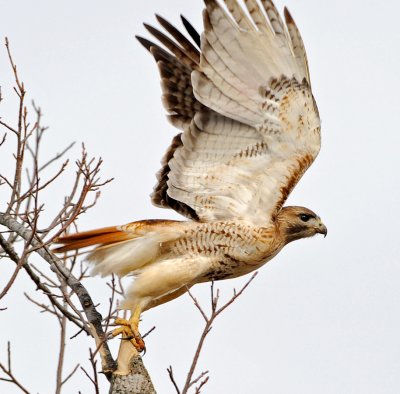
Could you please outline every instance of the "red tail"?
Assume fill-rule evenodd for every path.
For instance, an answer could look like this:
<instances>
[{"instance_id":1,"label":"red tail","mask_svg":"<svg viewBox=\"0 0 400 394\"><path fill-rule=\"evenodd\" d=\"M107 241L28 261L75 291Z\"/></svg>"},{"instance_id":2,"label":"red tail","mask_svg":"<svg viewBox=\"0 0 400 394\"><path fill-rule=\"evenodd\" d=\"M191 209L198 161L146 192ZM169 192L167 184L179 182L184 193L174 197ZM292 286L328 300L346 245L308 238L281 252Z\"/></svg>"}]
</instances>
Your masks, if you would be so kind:
<instances>
[{"instance_id":1,"label":"red tail","mask_svg":"<svg viewBox=\"0 0 400 394\"><path fill-rule=\"evenodd\" d=\"M96 245L105 245L109 244L118 243L132 238L132 234L119 230L116 226L88 231L60 237L54 243L62 245L52 250L57 253L66 252L83 248Z\"/></svg>"}]
</instances>

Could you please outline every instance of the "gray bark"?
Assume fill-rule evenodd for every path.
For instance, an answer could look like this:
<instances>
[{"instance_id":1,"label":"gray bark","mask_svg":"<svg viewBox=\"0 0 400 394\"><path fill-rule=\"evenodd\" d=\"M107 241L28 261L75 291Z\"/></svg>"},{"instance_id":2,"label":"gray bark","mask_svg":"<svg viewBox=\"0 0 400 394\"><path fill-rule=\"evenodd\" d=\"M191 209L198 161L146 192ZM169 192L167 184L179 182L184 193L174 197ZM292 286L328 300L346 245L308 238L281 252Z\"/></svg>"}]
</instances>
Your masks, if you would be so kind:
<instances>
[{"instance_id":1,"label":"gray bark","mask_svg":"<svg viewBox=\"0 0 400 394\"><path fill-rule=\"evenodd\" d=\"M42 258L50 264L52 270L59 273L64 279L68 285L75 293L78 297L91 328L92 333L97 343L100 347L99 351L102 357L102 362L103 370L106 376L116 369L115 362L112 357L105 338L105 334L101 325L102 317L96 309L92 300L85 287L73 275L64 265L62 261L55 256L48 248L32 236L32 231L16 220L12 217L6 214L0 213L0 224L6 227L17 234L22 238L27 241L29 240L32 247L36 248L35 252L39 254Z\"/></svg>"},{"instance_id":2,"label":"gray bark","mask_svg":"<svg viewBox=\"0 0 400 394\"><path fill-rule=\"evenodd\" d=\"M129 374L125 375L121 375L114 373L111 378L109 394L157 394L154 388L150 377L142 361L141 355L136 355L130 359L129 370L130 368Z\"/></svg>"},{"instance_id":3,"label":"gray bark","mask_svg":"<svg viewBox=\"0 0 400 394\"><path fill-rule=\"evenodd\" d=\"M4 214L0 212L0 224L19 235L23 239L31 241L31 245L40 256L49 263L52 269L62 275L68 285L75 293L78 297L90 326L93 335L98 346L102 361L103 371L110 381L110 389L109 394L156 394L150 377L142 361L141 357L131 343L126 340L121 341L117 364L118 364L118 369L105 340L105 334L101 324L102 318L96 309L92 300L89 294L85 288L72 274L64 265L48 248L33 237L31 230L27 228L12 217Z\"/></svg>"}]
</instances>

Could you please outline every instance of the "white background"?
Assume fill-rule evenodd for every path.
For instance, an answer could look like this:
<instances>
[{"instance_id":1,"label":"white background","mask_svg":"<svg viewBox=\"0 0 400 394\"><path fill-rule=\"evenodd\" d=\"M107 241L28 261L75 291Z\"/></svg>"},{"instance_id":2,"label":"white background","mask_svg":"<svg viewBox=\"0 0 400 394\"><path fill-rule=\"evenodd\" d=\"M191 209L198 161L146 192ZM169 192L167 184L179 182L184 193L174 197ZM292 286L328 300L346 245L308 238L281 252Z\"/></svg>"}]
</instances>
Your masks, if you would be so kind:
<instances>
[{"instance_id":1,"label":"white background","mask_svg":"<svg viewBox=\"0 0 400 394\"><path fill-rule=\"evenodd\" d=\"M400 7L398 1L358 1L276 0L277 8L288 6L300 29L308 52L313 90L321 113L323 142L321 154L290 197L288 204L307 206L319 214L329 229L328 238L317 237L289 245L263 269L248 290L216 323L206 343L198 370L210 370L210 379L204 393L336 393L400 393L399 240L399 112L400 28L398 22ZM178 218L178 214L153 207L148 197L154 185L160 159L176 131L166 121L160 99L159 77L153 60L134 38L134 34L146 35L140 22L156 23L153 14L157 12L178 25L181 12L201 31L202 1L93 1L0 1L0 37L8 36L20 73L29 94L43 110L45 124L50 126L43 158L49 157L72 141L84 142L91 153L104 158L103 177L115 177L115 181L105 188L97 206L80 220L80 229L88 229L148 218ZM0 360L5 361L7 340L12 341L14 374L34 393L54 393L58 332L58 325L51 317L39 313L23 296L24 290L35 296L33 284L21 273L16 284L0 305L9 309L0 313ZM147 340L148 353L143 358L159 393L174 393L165 369L172 364L179 383L183 383L202 325L201 317L186 296L144 314L143 331L155 325L157 329ZM12 77L4 46L0 51L0 78L4 99L0 106L0 114L5 120L14 121L18 107L12 89ZM82 336L68 344L66 375L78 361L88 367L88 340ZM69 176L48 197L47 209L50 215L59 206L73 178L73 164ZM64 393L93 393L90 383L81 371L65 386ZM100 309L106 312L108 295L99 278L88 281L94 300L102 302ZM0 151L1 171L12 164L10 152L13 142L10 134L7 146ZM247 279L243 278L219 284L226 298ZM4 284L12 270L12 264L1 262L0 285ZM196 294L203 303L208 302L208 285L197 286ZM18 393L18 389L0 381L0 393ZM73 159L79 156L78 143L69 156ZM101 376L103 394L107 392L107 381ZM32 260L44 269L45 264L36 257Z\"/></svg>"}]
</instances>

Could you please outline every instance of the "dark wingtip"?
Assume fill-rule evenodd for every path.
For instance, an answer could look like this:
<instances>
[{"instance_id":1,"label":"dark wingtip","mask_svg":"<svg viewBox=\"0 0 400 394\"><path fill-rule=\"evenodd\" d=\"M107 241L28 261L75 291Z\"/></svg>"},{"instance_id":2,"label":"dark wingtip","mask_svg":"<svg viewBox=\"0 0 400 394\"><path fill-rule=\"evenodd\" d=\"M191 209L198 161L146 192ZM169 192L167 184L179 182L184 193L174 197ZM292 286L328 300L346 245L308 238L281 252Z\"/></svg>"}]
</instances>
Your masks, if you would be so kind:
<instances>
[{"instance_id":1,"label":"dark wingtip","mask_svg":"<svg viewBox=\"0 0 400 394\"><path fill-rule=\"evenodd\" d=\"M153 27L147 23L143 22L143 26L147 29L145 30L151 31L149 30L154 29L154 27Z\"/></svg>"},{"instance_id":2,"label":"dark wingtip","mask_svg":"<svg viewBox=\"0 0 400 394\"><path fill-rule=\"evenodd\" d=\"M157 20L161 25L165 24L169 24L169 22L164 18L158 14L155 14L155 16Z\"/></svg>"},{"instance_id":3,"label":"dark wingtip","mask_svg":"<svg viewBox=\"0 0 400 394\"><path fill-rule=\"evenodd\" d=\"M164 44L163 37L164 39L169 41L169 40L161 31L154 27L146 23L143 23L143 24L146 29L151 34L159 40Z\"/></svg>"},{"instance_id":4,"label":"dark wingtip","mask_svg":"<svg viewBox=\"0 0 400 394\"><path fill-rule=\"evenodd\" d=\"M284 8L284 14L285 20L287 24L294 24L294 20L291 14L286 6Z\"/></svg>"},{"instance_id":5,"label":"dark wingtip","mask_svg":"<svg viewBox=\"0 0 400 394\"><path fill-rule=\"evenodd\" d=\"M186 30L190 36L199 48L201 47L201 44L200 35L193 26L188 20L189 19L185 18L182 14L180 16L183 24Z\"/></svg>"},{"instance_id":6,"label":"dark wingtip","mask_svg":"<svg viewBox=\"0 0 400 394\"><path fill-rule=\"evenodd\" d=\"M154 43L140 36L136 35L135 38L139 41L141 45L147 49L149 52L150 50L153 45L154 47Z\"/></svg>"}]
</instances>

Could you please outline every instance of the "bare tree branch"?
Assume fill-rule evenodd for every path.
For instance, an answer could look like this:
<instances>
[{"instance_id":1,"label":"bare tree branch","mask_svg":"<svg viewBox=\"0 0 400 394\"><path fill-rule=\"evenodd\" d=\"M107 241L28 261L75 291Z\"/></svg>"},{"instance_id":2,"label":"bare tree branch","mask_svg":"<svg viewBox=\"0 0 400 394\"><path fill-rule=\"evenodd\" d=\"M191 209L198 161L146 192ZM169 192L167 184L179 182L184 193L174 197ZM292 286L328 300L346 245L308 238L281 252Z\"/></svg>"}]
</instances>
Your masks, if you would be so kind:
<instances>
[{"instance_id":1,"label":"bare tree branch","mask_svg":"<svg viewBox=\"0 0 400 394\"><path fill-rule=\"evenodd\" d=\"M56 394L60 394L62 389L63 381L62 376L64 360L65 356L66 336L66 325L67 321L65 316L61 316L59 319L60 325L60 340L58 360L57 366L56 383L56 388L55 392ZM64 301L64 309L66 306L66 301Z\"/></svg>"},{"instance_id":2,"label":"bare tree branch","mask_svg":"<svg viewBox=\"0 0 400 394\"><path fill-rule=\"evenodd\" d=\"M46 168L54 162L57 161L65 155L75 144L75 142L71 142L62 152L58 153L52 158L42 165L40 166L39 171L40 172Z\"/></svg>"},{"instance_id":3,"label":"bare tree branch","mask_svg":"<svg viewBox=\"0 0 400 394\"><path fill-rule=\"evenodd\" d=\"M1 140L0 141L0 147L5 143L7 135L7 133L4 133L4 134Z\"/></svg>"},{"instance_id":4,"label":"bare tree branch","mask_svg":"<svg viewBox=\"0 0 400 394\"><path fill-rule=\"evenodd\" d=\"M196 386L195 393L196 394L200 394L202 387L208 382L209 378L209 376L207 376L200 384L197 388Z\"/></svg>"},{"instance_id":5,"label":"bare tree branch","mask_svg":"<svg viewBox=\"0 0 400 394\"><path fill-rule=\"evenodd\" d=\"M80 329L84 329L88 334L90 334L88 330L78 321L77 322L76 316L73 315L62 306L55 298L55 297L47 286L42 283L40 279L33 271L29 265L25 263L23 267L33 281L36 285L38 289L42 290L45 295L46 295L53 306L58 310L72 322L77 325ZM6 241L4 237L0 233L0 245L6 252L11 260L13 260L17 265L20 260L19 257L12 246Z\"/></svg>"},{"instance_id":6,"label":"bare tree branch","mask_svg":"<svg viewBox=\"0 0 400 394\"><path fill-rule=\"evenodd\" d=\"M24 250L24 252L22 256L21 257L17 257L16 262L17 265L14 271L9 280L0 293L0 300L6 295L13 284L20 270L25 263L26 255L26 250ZM1 234L0 235L0 245L4 250L5 248L5 241Z\"/></svg>"},{"instance_id":7,"label":"bare tree branch","mask_svg":"<svg viewBox=\"0 0 400 394\"><path fill-rule=\"evenodd\" d=\"M27 132L26 128L23 128L24 123L26 126L26 110L24 103L25 93L26 93L23 82L20 82L16 66L12 58L12 57L7 36L5 39L5 44L12 69L14 74L14 78L17 86L15 90L19 98L18 125L17 129L10 127L2 122L1 124L17 135L17 147L16 164L12 192L8 208L6 212L8 214L10 213L15 203L19 196L21 188L21 177L22 165L25 151L25 147Z\"/></svg>"},{"instance_id":8,"label":"bare tree branch","mask_svg":"<svg viewBox=\"0 0 400 394\"><path fill-rule=\"evenodd\" d=\"M7 366L6 366L2 363L0 363L0 368L3 372L8 378L4 378L0 377L0 380L14 384L23 392L27 394L31 394L30 393L19 381L12 372L11 361L11 349L10 342L8 342L7 345Z\"/></svg>"},{"instance_id":9,"label":"bare tree branch","mask_svg":"<svg viewBox=\"0 0 400 394\"><path fill-rule=\"evenodd\" d=\"M212 282L210 286L211 298L211 312L208 318L207 315L200 305L195 297L191 294L189 288L188 290L189 294L198 310L205 321L205 325L201 335L189 370L184 387L182 390L182 394L186 394L190 388L209 372L200 373L199 377L193 380L193 376L204 342L212 327L214 320L241 295L257 275L256 271L239 291L238 293L234 288L234 293L230 300L218 309L219 293L219 289L214 296L214 282ZM208 380L208 376L195 391L200 392L199 390L205 385Z\"/></svg>"},{"instance_id":10,"label":"bare tree branch","mask_svg":"<svg viewBox=\"0 0 400 394\"><path fill-rule=\"evenodd\" d=\"M89 349L89 356L90 354L89 360L91 364L93 372L93 378L81 365L81 369L89 379L92 383L94 387L95 394L99 394L100 392L98 382L97 362L96 361L94 357L94 355L91 349Z\"/></svg>"},{"instance_id":11,"label":"bare tree branch","mask_svg":"<svg viewBox=\"0 0 400 394\"><path fill-rule=\"evenodd\" d=\"M62 380L62 385L64 385L76 372L80 366L80 364L77 364L70 373L70 375L69 373L63 381Z\"/></svg>"},{"instance_id":12,"label":"bare tree branch","mask_svg":"<svg viewBox=\"0 0 400 394\"><path fill-rule=\"evenodd\" d=\"M169 377L174 386L177 393L177 394L181 394L180 390L178 386L174 377L173 372L172 366L169 366L167 369L167 371L169 375Z\"/></svg>"},{"instance_id":13,"label":"bare tree branch","mask_svg":"<svg viewBox=\"0 0 400 394\"><path fill-rule=\"evenodd\" d=\"M50 264L52 270L62 275L68 285L78 297L87 319L91 327L92 334L98 343L102 343L100 353L102 356L104 373L109 376L115 368L115 362L113 358L106 342L106 337L101 324L102 318L99 312L97 311L89 294L85 288L53 253L51 253L45 245L40 241L32 239L32 246L37 247L36 251L42 258ZM0 213L0 224L6 227L17 234L23 239L28 240L32 237L32 232L10 216Z\"/></svg>"},{"instance_id":14,"label":"bare tree branch","mask_svg":"<svg viewBox=\"0 0 400 394\"><path fill-rule=\"evenodd\" d=\"M44 226L42 224L45 205L42 200L43 190L49 190L61 179L68 164L68 159L61 163L61 158L73 147L73 143L49 159L42 161L41 149L43 138L48 128L41 125L42 115L41 108L32 103L36 119L30 121L25 103L27 95L24 84L19 77L11 52L8 40L6 39L6 49L14 77L15 86L14 91L18 97L18 111L15 124L0 119L0 128L4 126L5 132L0 134L0 148L5 144L7 133L15 139L15 150L11 153L14 160L12 174L0 173L0 185L6 185L9 198L4 200L5 207L0 207L0 225L7 230L0 232L0 258L7 258L15 263L14 270L0 291L0 299L8 294L21 272L25 271L36 286L47 298L48 302L26 294L27 299L34 305L40 308L40 312L48 312L60 322L60 347L56 378L56 393L61 393L63 386L76 372L80 365L78 364L67 377L63 379L63 371L67 340L66 336L67 324L71 322L78 327L78 331L73 337L84 331L95 338L96 350L90 353L92 372L91 377L96 393L99 391L97 362L94 358L99 351L101 359L103 372L111 382L111 393L128 383L139 384L140 392L155 393L154 387L139 355L132 353L132 346L129 342L128 376L113 374L117 367L107 344L107 336L103 328L108 329L111 317L116 313L116 294L123 295L124 291L120 278L111 284L111 296L109 302L108 315L103 319L82 282L86 277L87 269L77 263L77 254L63 262L49 250L49 245L71 226L76 227L76 221L79 216L95 205L100 195L100 189L113 179L100 180L101 159L90 158L83 143L81 157L76 162L76 176L58 213ZM5 377L1 379L15 384L27 392L12 374L10 357L9 368L4 367ZM50 265L43 270L30 265L35 253L40 256ZM54 173L46 175L51 165ZM59 167L54 169L54 163L59 163ZM0 89L0 102L2 97Z\"/></svg>"}]
</instances>

